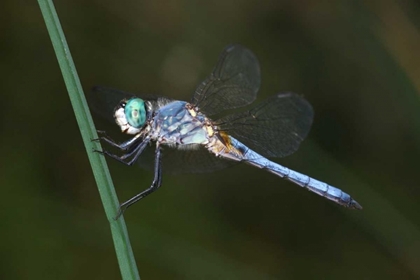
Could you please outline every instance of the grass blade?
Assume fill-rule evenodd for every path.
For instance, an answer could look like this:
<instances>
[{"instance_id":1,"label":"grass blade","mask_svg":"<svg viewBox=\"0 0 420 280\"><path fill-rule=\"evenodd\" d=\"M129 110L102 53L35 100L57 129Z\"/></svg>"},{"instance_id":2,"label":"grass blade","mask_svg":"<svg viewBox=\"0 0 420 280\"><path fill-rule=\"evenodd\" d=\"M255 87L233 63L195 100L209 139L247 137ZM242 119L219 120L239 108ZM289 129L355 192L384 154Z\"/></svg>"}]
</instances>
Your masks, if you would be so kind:
<instances>
[{"instance_id":1,"label":"grass blade","mask_svg":"<svg viewBox=\"0 0 420 280\"><path fill-rule=\"evenodd\" d=\"M102 150L99 143L90 140L98 138L76 70L63 32L55 9L52 0L38 0L39 5L51 39L59 64L67 89L88 156L108 220L109 220L115 248L121 272L123 279L140 279L123 217L115 221L114 218L119 204L105 160L100 154L93 152L93 149Z\"/></svg>"}]
</instances>

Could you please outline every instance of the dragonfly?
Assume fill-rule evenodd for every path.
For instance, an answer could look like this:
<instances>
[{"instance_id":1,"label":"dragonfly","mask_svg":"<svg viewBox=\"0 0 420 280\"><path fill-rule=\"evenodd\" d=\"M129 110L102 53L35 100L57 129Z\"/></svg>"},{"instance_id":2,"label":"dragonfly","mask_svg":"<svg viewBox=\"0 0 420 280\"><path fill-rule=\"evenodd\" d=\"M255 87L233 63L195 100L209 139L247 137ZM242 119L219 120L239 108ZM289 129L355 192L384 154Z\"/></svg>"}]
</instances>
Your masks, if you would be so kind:
<instances>
[{"instance_id":1,"label":"dragonfly","mask_svg":"<svg viewBox=\"0 0 420 280\"><path fill-rule=\"evenodd\" d=\"M105 132L101 131L102 136L96 139L123 151L121 156L104 149L99 152L129 166L137 163L142 167L154 170L154 177L151 186L121 204L116 218L120 217L128 207L157 190L162 185L162 173L207 172L223 168L239 162L263 169L343 206L354 209L363 209L349 194L335 187L290 169L268 159L284 157L295 152L308 133L313 119L313 108L302 96L289 92L276 94L256 105L252 106L260 87L261 81L260 67L256 56L248 49L241 45L229 45L223 50L215 67L211 73L196 89L190 102L175 100L166 97L145 95L140 96L114 89L103 87L96 87L91 91L95 101L91 102L95 110L106 117L113 117L121 132L132 136L129 140L119 143L111 139Z\"/></svg>"}]
</instances>

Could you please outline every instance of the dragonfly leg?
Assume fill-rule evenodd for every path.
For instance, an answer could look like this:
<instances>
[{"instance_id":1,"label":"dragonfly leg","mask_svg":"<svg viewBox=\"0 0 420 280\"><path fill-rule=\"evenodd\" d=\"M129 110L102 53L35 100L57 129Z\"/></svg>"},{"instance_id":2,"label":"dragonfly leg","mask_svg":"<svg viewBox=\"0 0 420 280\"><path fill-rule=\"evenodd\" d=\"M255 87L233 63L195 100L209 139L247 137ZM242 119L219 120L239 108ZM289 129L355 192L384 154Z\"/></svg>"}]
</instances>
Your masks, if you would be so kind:
<instances>
[{"instance_id":1,"label":"dragonfly leg","mask_svg":"<svg viewBox=\"0 0 420 280\"><path fill-rule=\"evenodd\" d=\"M115 147L121 150L126 150L137 143L142 140L141 137L142 136L141 134L137 134L132 138L122 143L117 143L107 135L99 137L98 139L94 139L91 141L95 141L102 140L114 147Z\"/></svg>"},{"instance_id":2,"label":"dragonfly leg","mask_svg":"<svg viewBox=\"0 0 420 280\"><path fill-rule=\"evenodd\" d=\"M96 130L98 135L101 134L99 135L104 135L104 137L106 137L110 139L112 139L107 135L106 131L102 130ZM98 141L101 139L99 138L94 138L96 139L92 139L92 141Z\"/></svg>"},{"instance_id":3,"label":"dragonfly leg","mask_svg":"<svg viewBox=\"0 0 420 280\"><path fill-rule=\"evenodd\" d=\"M97 142L101 140L104 140L106 137L107 141L113 142L111 143L116 143L111 137L107 135L106 131L101 130L97 130L98 135L102 135L104 136L99 136L101 137L91 139L91 141L93 141Z\"/></svg>"},{"instance_id":4,"label":"dragonfly leg","mask_svg":"<svg viewBox=\"0 0 420 280\"><path fill-rule=\"evenodd\" d=\"M129 153L122 156L121 157L123 160L133 155L134 153L134 157L129 161L126 164L130 166L134 164L147 146L149 142L149 139L146 140L148 141L143 141L140 145L131 151Z\"/></svg>"},{"instance_id":5,"label":"dragonfly leg","mask_svg":"<svg viewBox=\"0 0 420 280\"><path fill-rule=\"evenodd\" d=\"M154 178L150 187L128 200L121 204L118 211L117 215L115 218L116 220L124 213L126 209L140 200L150 194L157 190L161 185L162 180L161 165L161 150L159 146L157 146L155 154Z\"/></svg>"},{"instance_id":6,"label":"dragonfly leg","mask_svg":"<svg viewBox=\"0 0 420 280\"><path fill-rule=\"evenodd\" d=\"M130 166L135 163L141 154L147 146L150 140L149 138L146 138L134 148L128 153L121 156L118 156L107 151L106 150L102 151L95 150L95 151L106 155L126 165ZM128 158L132 156L133 156L134 154L134 156L131 160L127 161L125 160Z\"/></svg>"},{"instance_id":7,"label":"dragonfly leg","mask_svg":"<svg viewBox=\"0 0 420 280\"><path fill-rule=\"evenodd\" d=\"M126 153L121 156L121 159L125 160L125 159L129 158L134 155L135 160L133 161L136 161L140 155L144 150L149 142L149 139L144 139L144 141L135 146L131 146Z\"/></svg>"}]
</instances>

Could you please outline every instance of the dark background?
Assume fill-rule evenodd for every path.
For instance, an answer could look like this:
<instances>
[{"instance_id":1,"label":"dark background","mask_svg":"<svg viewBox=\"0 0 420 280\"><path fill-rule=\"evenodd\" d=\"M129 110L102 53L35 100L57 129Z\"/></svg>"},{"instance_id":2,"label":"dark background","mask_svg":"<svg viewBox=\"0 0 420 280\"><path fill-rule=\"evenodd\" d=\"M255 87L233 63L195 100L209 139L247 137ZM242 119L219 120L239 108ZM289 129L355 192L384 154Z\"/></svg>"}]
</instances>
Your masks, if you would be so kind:
<instances>
[{"instance_id":1,"label":"dark background","mask_svg":"<svg viewBox=\"0 0 420 280\"><path fill-rule=\"evenodd\" d=\"M274 0L168 1L57 1L55 4L86 95L93 85L105 85L129 91L160 94L189 101L196 85L212 70L220 52L228 43L240 43L251 49L259 59L262 72L262 84L258 101L281 91L292 91L304 95L314 107L315 115L312 131L297 153L277 162L343 189L364 206L362 211L348 210L266 172L248 166L240 165L215 173L164 177L162 189L129 209L125 216L141 279L420 279L420 180L419 176L420 136L420 5L418 1L278 1ZM1 84L0 136L1 238L0 273L2 279L119 279L120 275L108 224L53 49L36 1L2 1L3 10L0 18ZM121 202L151 185L152 174L135 167L130 167L108 160L114 182ZM96 126L117 137L119 131L115 124L98 121Z\"/></svg>"}]
</instances>

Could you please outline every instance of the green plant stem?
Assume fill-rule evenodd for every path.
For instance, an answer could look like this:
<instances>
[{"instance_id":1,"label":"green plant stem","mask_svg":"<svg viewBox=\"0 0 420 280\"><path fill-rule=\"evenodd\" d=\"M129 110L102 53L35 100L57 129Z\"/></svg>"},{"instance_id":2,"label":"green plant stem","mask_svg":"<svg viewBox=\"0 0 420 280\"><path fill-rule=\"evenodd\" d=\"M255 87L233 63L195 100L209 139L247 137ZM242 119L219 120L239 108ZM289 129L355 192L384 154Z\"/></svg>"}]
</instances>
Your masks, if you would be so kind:
<instances>
[{"instance_id":1,"label":"green plant stem","mask_svg":"<svg viewBox=\"0 0 420 280\"><path fill-rule=\"evenodd\" d=\"M109 221L113 238L116 253L123 279L140 279L123 217L120 217L117 221L113 220L116 215L119 203L113 185L105 160L100 154L92 152L94 149L98 150L102 150L98 142L91 141L98 138L76 70L63 32L55 9L52 0L38 0L39 5L51 39L62 73L75 114L85 146L106 214Z\"/></svg>"}]
</instances>

